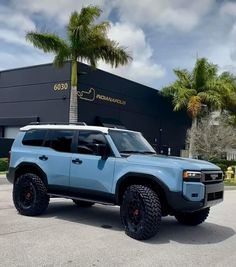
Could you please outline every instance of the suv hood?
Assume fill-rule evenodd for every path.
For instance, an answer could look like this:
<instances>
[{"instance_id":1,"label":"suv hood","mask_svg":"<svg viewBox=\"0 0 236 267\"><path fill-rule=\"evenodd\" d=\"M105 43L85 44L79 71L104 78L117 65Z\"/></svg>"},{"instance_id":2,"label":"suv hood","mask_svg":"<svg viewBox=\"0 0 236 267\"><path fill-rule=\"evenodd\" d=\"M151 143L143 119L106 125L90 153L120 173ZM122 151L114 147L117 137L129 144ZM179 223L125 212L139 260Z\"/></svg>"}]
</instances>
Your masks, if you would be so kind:
<instances>
[{"instance_id":1,"label":"suv hood","mask_svg":"<svg viewBox=\"0 0 236 267\"><path fill-rule=\"evenodd\" d=\"M217 166L211 163L206 161L193 159L177 157L172 157L160 155L132 155L127 158L127 161L137 164L144 165L158 166L169 167L176 167L185 170L219 170L221 169Z\"/></svg>"}]
</instances>

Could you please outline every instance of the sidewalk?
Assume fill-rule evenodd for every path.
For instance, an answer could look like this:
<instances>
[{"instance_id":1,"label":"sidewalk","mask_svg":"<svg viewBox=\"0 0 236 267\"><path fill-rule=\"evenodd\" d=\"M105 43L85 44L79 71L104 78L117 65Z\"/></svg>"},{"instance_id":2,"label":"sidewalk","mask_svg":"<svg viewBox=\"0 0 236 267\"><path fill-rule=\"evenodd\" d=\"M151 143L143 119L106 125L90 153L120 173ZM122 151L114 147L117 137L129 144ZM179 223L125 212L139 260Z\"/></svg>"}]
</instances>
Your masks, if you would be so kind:
<instances>
[{"instance_id":1,"label":"sidewalk","mask_svg":"<svg viewBox=\"0 0 236 267\"><path fill-rule=\"evenodd\" d=\"M8 180L7 180L5 175L0 175L0 185L5 185L9 184Z\"/></svg>"},{"instance_id":2,"label":"sidewalk","mask_svg":"<svg viewBox=\"0 0 236 267\"><path fill-rule=\"evenodd\" d=\"M224 189L227 190L236 190L236 186L224 186Z\"/></svg>"}]
</instances>

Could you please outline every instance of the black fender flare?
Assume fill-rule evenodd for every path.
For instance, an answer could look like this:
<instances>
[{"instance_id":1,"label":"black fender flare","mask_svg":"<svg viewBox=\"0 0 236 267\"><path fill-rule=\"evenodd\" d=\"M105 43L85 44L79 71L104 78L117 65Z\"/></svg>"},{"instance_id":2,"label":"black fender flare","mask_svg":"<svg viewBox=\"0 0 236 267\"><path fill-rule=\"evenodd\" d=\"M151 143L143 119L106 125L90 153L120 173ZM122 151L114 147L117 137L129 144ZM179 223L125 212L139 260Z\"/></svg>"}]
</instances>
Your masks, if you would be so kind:
<instances>
[{"instance_id":1,"label":"black fender flare","mask_svg":"<svg viewBox=\"0 0 236 267\"><path fill-rule=\"evenodd\" d=\"M155 176L150 174L140 173L133 172L129 172L119 178L117 181L115 191L115 195L116 203L119 203L119 197L120 187L124 181L128 181L129 177L135 177L143 179L147 179L147 181L151 181L152 183L157 185L158 186L164 191L165 195L166 196L167 196L170 190L169 189L159 178Z\"/></svg>"},{"instance_id":2,"label":"black fender flare","mask_svg":"<svg viewBox=\"0 0 236 267\"><path fill-rule=\"evenodd\" d=\"M23 172L23 169L30 170L27 172L33 172L38 175L39 175L42 180L47 188L48 184L48 181L46 173L35 163L29 162L22 162L15 168L14 168L13 172L14 172L12 176L13 176L13 180L12 182L14 183L16 178Z\"/></svg>"}]
</instances>

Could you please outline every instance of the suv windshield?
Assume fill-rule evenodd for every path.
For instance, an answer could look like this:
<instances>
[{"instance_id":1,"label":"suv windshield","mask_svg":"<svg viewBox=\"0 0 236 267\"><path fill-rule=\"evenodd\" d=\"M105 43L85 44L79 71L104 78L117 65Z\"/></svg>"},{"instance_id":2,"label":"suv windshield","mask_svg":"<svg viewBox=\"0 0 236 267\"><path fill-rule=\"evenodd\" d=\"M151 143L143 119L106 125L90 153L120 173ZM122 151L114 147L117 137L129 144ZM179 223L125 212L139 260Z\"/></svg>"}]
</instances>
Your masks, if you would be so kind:
<instances>
[{"instance_id":1,"label":"suv windshield","mask_svg":"<svg viewBox=\"0 0 236 267\"><path fill-rule=\"evenodd\" d=\"M130 154L134 153L147 154L156 154L156 152L142 135L142 134L137 132L133 132L114 130L109 130L109 133L118 150L121 154Z\"/></svg>"}]
</instances>

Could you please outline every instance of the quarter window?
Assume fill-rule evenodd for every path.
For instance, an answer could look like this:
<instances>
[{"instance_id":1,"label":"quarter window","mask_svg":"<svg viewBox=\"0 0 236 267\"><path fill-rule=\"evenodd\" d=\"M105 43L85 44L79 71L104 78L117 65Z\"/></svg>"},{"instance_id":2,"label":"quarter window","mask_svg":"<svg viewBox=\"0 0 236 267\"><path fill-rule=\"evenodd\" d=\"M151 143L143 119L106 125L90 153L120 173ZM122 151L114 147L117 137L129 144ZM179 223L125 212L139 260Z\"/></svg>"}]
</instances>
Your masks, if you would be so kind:
<instances>
[{"instance_id":1,"label":"quarter window","mask_svg":"<svg viewBox=\"0 0 236 267\"><path fill-rule=\"evenodd\" d=\"M26 132L24 137L22 141L22 142L24 145L33 146L42 146L47 131L45 130L30 130Z\"/></svg>"}]
</instances>

